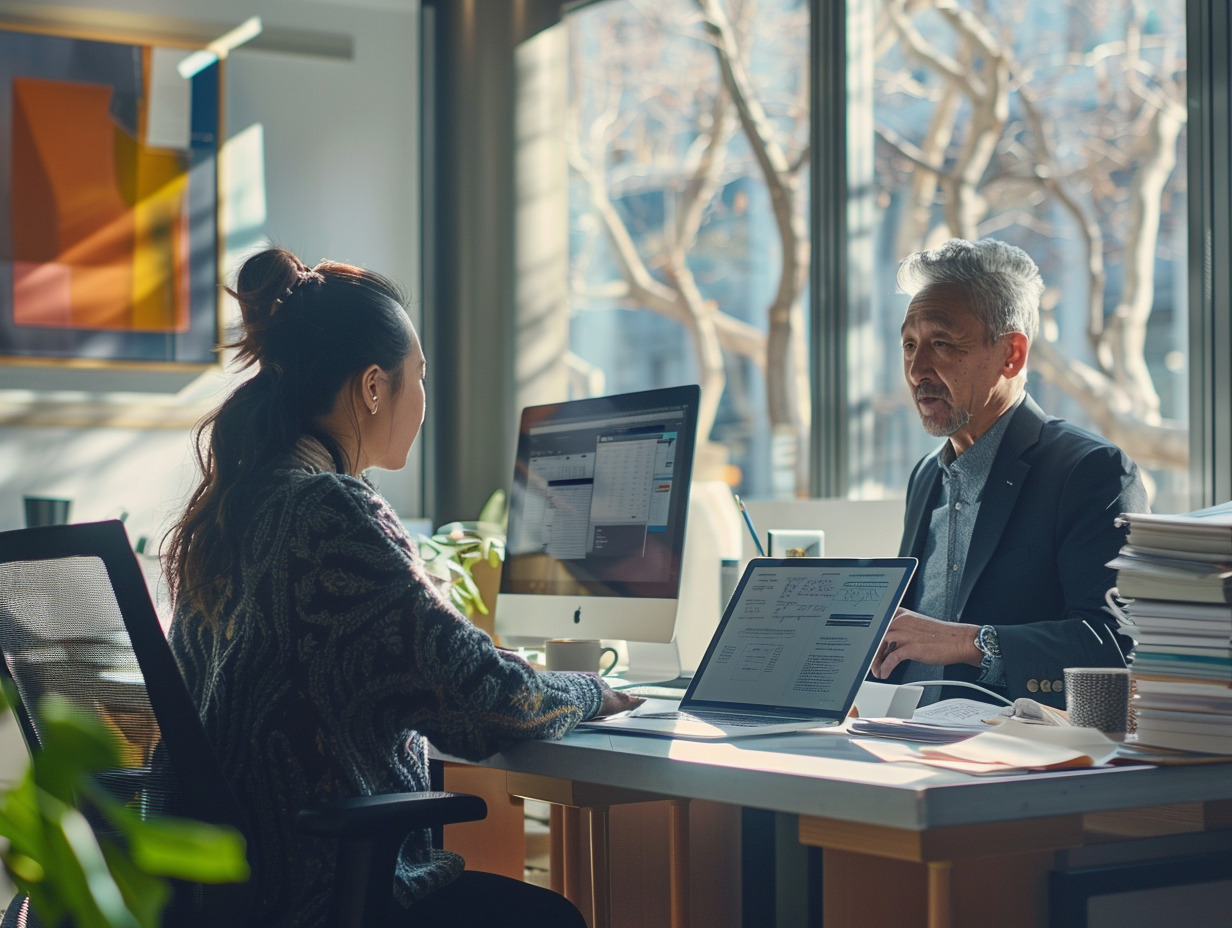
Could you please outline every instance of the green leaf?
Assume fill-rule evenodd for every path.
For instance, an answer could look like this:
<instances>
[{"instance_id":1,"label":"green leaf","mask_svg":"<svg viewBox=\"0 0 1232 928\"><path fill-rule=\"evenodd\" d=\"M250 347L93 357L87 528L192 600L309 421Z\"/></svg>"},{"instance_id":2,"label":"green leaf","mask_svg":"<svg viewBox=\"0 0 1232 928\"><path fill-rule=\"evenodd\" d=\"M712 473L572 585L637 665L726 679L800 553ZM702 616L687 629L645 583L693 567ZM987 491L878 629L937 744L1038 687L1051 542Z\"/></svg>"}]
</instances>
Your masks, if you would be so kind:
<instances>
[{"instance_id":1,"label":"green leaf","mask_svg":"<svg viewBox=\"0 0 1232 928\"><path fill-rule=\"evenodd\" d=\"M42 748L32 757L31 765L37 786L66 803L71 803L76 789L87 774L118 767L121 763L114 736L96 716L75 706L59 696L53 695L41 700L37 710L41 723Z\"/></svg>"},{"instance_id":2,"label":"green leaf","mask_svg":"<svg viewBox=\"0 0 1232 928\"><path fill-rule=\"evenodd\" d=\"M191 820L167 817L144 820L130 813L117 817L116 822L126 833L133 862L148 874L206 883L243 882L250 876L244 839L237 831Z\"/></svg>"},{"instance_id":3,"label":"green leaf","mask_svg":"<svg viewBox=\"0 0 1232 928\"><path fill-rule=\"evenodd\" d=\"M88 821L77 809L65 807L59 810L47 809L48 820L54 827L48 829L49 858L45 865L49 873L54 874L57 892L66 908L72 912L75 928L150 928L141 925L127 906Z\"/></svg>"},{"instance_id":4,"label":"green leaf","mask_svg":"<svg viewBox=\"0 0 1232 928\"><path fill-rule=\"evenodd\" d=\"M499 487L491 494L479 513L478 519L479 523L496 523L503 533L508 511L506 492Z\"/></svg>"},{"instance_id":5,"label":"green leaf","mask_svg":"<svg viewBox=\"0 0 1232 928\"><path fill-rule=\"evenodd\" d=\"M468 597L474 600L479 600L482 598L478 587L469 573L463 572L455 581L455 585L463 588Z\"/></svg>"},{"instance_id":6,"label":"green leaf","mask_svg":"<svg viewBox=\"0 0 1232 928\"><path fill-rule=\"evenodd\" d=\"M144 928L159 928L163 912L170 899L170 890L165 881L141 870L115 842L105 841L101 846L111 872L130 910Z\"/></svg>"},{"instance_id":7,"label":"green leaf","mask_svg":"<svg viewBox=\"0 0 1232 928\"><path fill-rule=\"evenodd\" d=\"M421 556L424 560L429 560L428 556L423 552L426 547L434 557L439 556L444 552L444 548L433 539L424 535L417 535L416 540Z\"/></svg>"},{"instance_id":8,"label":"green leaf","mask_svg":"<svg viewBox=\"0 0 1232 928\"><path fill-rule=\"evenodd\" d=\"M20 853L7 853L0 856L6 869L18 882L39 883L45 879L46 873L42 866L37 860Z\"/></svg>"},{"instance_id":9,"label":"green leaf","mask_svg":"<svg viewBox=\"0 0 1232 928\"><path fill-rule=\"evenodd\" d=\"M22 780L12 787L3 798L3 803L0 807L0 835L6 836L14 846L24 846L22 842L37 843L42 827L38 806L38 790L33 779L33 771L27 770Z\"/></svg>"},{"instance_id":10,"label":"green leaf","mask_svg":"<svg viewBox=\"0 0 1232 928\"><path fill-rule=\"evenodd\" d=\"M505 542L503 538L494 536L489 536L484 538L482 550L482 558L487 561L489 565L495 569L499 568L503 562L505 553Z\"/></svg>"}]
</instances>

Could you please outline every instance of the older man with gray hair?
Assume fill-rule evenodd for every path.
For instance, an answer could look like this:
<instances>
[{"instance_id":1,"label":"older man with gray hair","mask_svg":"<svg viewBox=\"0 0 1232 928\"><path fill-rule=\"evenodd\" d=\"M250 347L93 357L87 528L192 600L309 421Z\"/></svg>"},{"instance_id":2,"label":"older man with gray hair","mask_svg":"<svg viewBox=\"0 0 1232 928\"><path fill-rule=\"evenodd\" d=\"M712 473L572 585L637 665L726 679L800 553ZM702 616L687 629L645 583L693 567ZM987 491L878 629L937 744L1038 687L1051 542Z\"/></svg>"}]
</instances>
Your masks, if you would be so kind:
<instances>
[{"instance_id":1,"label":"older man with gray hair","mask_svg":"<svg viewBox=\"0 0 1232 928\"><path fill-rule=\"evenodd\" d=\"M1135 464L1109 441L1044 413L1025 391L1029 349L1038 329L1043 280L1035 263L1023 250L995 240L951 240L937 249L908 255L898 270L899 288L911 296L902 327L903 370L926 432L947 441L917 464L909 479L901 554L920 558L920 568L874 660L873 676L897 682L948 680L972 683L1011 699L1025 696L1062 707L1064 666L1123 666L1125 639L1119 639L1103 598L1116 579L1107 565L1124 542L1124 530L1114 523L1119 513L1146 511L1146 494ZM926 698L982 695L968 688L929 686Z\"/></svg>"}]
</instances>

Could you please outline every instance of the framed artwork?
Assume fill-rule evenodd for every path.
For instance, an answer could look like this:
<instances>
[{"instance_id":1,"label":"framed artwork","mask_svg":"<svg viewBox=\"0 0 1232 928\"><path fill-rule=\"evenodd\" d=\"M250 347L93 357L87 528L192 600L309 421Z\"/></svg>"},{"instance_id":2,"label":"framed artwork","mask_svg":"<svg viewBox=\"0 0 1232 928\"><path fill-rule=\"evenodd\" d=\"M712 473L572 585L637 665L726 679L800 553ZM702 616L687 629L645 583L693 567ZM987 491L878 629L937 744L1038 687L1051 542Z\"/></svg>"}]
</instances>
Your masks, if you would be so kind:
<instances>
[{"instance_id":1,"label":"framed artwork","mask_svg":"<svg viewBox=\"0 0 1232 928\"><path fill-rule=\"evenodd\" d=\"M184 78L177 66L192 50L0 29L0 363L189 368L212 365L220 335L218 188L221 70L217 61Z\"/></svg>"}]
</instances>

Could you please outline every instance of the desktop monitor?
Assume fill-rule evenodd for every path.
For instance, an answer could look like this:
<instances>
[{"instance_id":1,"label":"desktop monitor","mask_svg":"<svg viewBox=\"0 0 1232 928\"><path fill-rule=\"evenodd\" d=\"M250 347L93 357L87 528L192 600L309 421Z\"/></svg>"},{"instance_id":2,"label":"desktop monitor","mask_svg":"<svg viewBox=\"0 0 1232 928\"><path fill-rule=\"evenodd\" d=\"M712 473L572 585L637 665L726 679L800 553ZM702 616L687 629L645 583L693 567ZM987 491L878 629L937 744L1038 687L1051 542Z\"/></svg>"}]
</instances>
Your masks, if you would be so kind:
<instances>
[{"instance_id":1,"label":"desktop monitor","mask_svg":"<svg viewBox=\"0 0 1232 928\"><path fill-rule=\"evenodd\" d=\"M509 510L506 556L495 614L496 633L509 646L536 646L554 637L617 639L647 642L672 641L679 594L700 389L692 385L530 407L522 412Z\"/></svg>"}]
</instances>

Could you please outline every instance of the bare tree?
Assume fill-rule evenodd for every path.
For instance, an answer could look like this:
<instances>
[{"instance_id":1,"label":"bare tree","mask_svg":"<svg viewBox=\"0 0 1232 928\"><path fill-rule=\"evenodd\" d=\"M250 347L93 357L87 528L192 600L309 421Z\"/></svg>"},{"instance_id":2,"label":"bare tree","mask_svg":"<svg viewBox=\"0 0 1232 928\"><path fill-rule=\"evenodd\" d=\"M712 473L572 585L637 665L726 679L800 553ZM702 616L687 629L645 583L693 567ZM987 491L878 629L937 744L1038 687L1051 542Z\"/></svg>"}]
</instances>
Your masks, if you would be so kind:
<instances>
[{"instance_id":1,"label":"bare tree","mask_svg":"<svg viewBox=\"0 0 1232 928\"><path fill-rule=\"evenodd\" d=\"M908 217L899 227L900 254L952 237L976 238L1013 225L1038 228L1049 203L1070 215L1085 253L1086 291L1085 326L1092 359L1068 358L1057 343L1057 319L1051 314L1031 354L1034 369L1077 401L1097 428L1142 463L1183 469L1188 459L1185 424L1162 418L1159 397L1145 359L1147 327L1155 301L1155 265L1159 248L1163 198L1173 176L1186 113L1183 53L1167 35L1145 35L1143 4L1131 5L1125 36L1068 56L1067 76L1080 69L1090 71L1095 94L1080 117L1060 82L1042 83L1032 64L1014 55L1014 25L1023 21L1024 6L998 5L998 19L951 0L883 0L878 38L886 52L897 42L905 59L929 73L936 82L913 80L900 67L886 66L880 76L885 91L934 103L934 115L917 139L879 125L881 143L912 168ZM1057 126L1086 132L1077 158L1058 155ZM1110 313L1106 259L1110 253L1123 263L1120 288ZM1049 294L1051 311L1060 297L1055 290Z\"/></svg>"},{"instance_id":2,"label":"bare tree","mask_svg":"<svg viewBox=\"0 0 1232 928\"><path fill-rule=\"evenodd\" d=\"M646 19L643 45L620 42L621 17L613 16L597 49L599 60L583 59L580 42L571 43L574 73L592 75L592 85L614 88L607 98L584 113L581 95L571 97L573 135L569 140L570 167L585 183L593 213L617 274L603 284L573 287L578 303L600 296L660 314L683 325L691 337L703 395L699 434L710 435L726 383L725 356L748 358L766 376L767 414L774 432L788 435L796 446L798 492L807 492L808 367L801 296L808 274L809 246L799 182L808 161L807 136L800 142L768 114L747 61L758 8L752 0L723 4L715 0L694 0L695 6L630 8ZM768 326L764 331L740 320L703 294L692 265L706 222L722 211L721 196L727 184L754 175L765 185L779 245L778 283L767 310ZM658 227L631 229L631 217L616 202L643 185L654 185L670 194ZM677 42L668 57L655 36L685 38L693 52L681 62ZM787 126L797 129L807 117L807 101ZM799 64L803 87L807 55ZM737 137L743 144L739 155L733 153Z\"/></svg>"},{"instance_id":3,"label":"bare tree","mask_svg":"<svg viewBox=\"0 0 1232 928\"><path fill-rule=\"evenodd\" d=\"M1097 428L1143 463L1183 469L1188 455L1185 424L1165 419L1146 359L1148 323L1155 306L1155 266L1167 215L1160 203L1184 184L1174 171L1185 121L1184 53L1165 32L1148 30L1142 3L1130 0L1126 27L1113 41L1092 41L1126 6L1095 0L1070 7L1070 31L1038 29L1047 48L1022 49L1021 25L1041 19L1028 0L997 3L995 16L982 0L879 0L873 40L880 100L900 100L903 117L878 109L878 178L887 196L900 199L895 258L954 236L1019 235L1044 243L1076 230L1086 293L1048 292L1043 330L1032 351L1032 369L1077 401ZM806 36L808 5L752 0L629 0L608 6L600 35L585 46L573 40L570 165L591 204L574 257L573 306L580 313L596 299L672 319L687 331L703 391L701 435L711 434L733 357L746 360L765 376L770 427L796 445L796 492L807 493L809 398L803 303L810 257L802 183L809 159L808 57L801 42L793 62L795 97L768 83L753 50L769 36ZM748 246L723 230L725 191L754 182L766 191L767 227L774 229L775 288L767 304L765 329L752 326L711 296L698 256L737 255ZM1078 298L1087 356L1077 357L1062 337ZM1046 272L1075 267L1074 256L1056 250L1037 257ZM659 207L639 211L638 204L653 199ZM1081 71L1083 91L1072 89Z\"/></svg>"}]
</instances>

